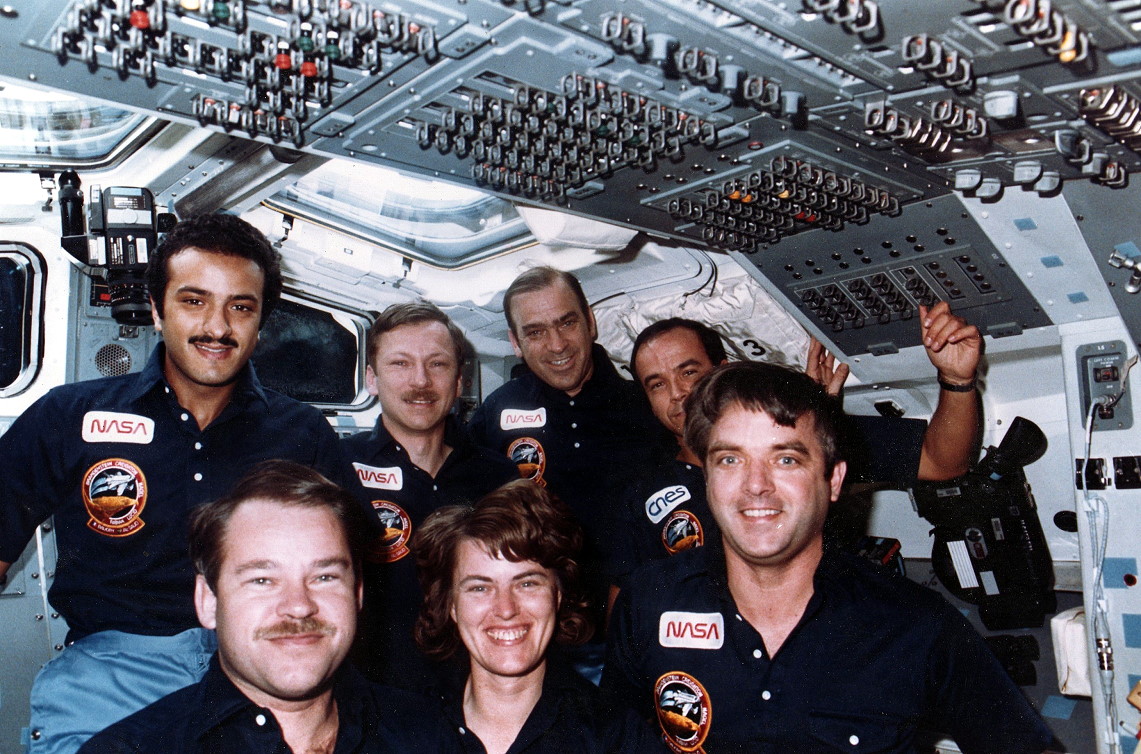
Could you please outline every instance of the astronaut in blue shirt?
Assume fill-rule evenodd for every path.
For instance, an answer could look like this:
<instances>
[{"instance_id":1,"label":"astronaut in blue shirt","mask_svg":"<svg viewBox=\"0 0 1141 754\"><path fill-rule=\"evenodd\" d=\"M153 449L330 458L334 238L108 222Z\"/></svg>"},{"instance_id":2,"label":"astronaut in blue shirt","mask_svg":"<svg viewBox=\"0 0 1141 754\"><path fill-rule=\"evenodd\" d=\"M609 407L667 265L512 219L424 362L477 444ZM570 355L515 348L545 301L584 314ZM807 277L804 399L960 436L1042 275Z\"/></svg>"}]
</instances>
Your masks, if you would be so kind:
<instances>
[{"instance_id":1,"label":"astronaut in blue shirt","mask_svg":"<svg viewBox=\"0 0 1141 754\"><path fill-rule=\"evenodd\" d=\"M306 752L373 754L392 751L445 752L457 749L442 717L431 715L431 701L370 683L345 661L352 641L362 594L360 560L368 529L357 499L310 468L284 460L258 464L227 497L197 508L191 518L188 548L196 568L195 605L201 624L217 630L218 650L204 679L159 700L91 738L80 751L84 754L159 752L166 754L228 754Z\"/></svg>"},{"instance_id":2,"label":"astronaut in blue shirt","mask_svg":"<svg viewBox=\"0 0 1141 754\"><path fill-rule=\"evenodd\" d=\"M838 403L807 375L773 364L742 362L718 366L695 388L686 405L685 443L704 464L708 504L721 534L710 543L638 570L614 606L603 685L608 693L629 701L656 717L668 744L676 751L826 752L839 751L916 752L916 733L922 727L950 734L967 754L1031 754L1052 746L1053 736L964 617L933 592L905 579L881 573L867 562L825 546L823 532L827 511L840 493L847 467L840 454L839 436L842 414Z\"/></svg>"},{"instance_id":3,"label":"astronaut in blue shirt","mask_svg":"<svg viewBox=\"0 0 1141 754\"><path fill-rule=\"evenodd\" d=\"M673 318L654 322L639 334L632 349L631 366L657 418L677 439L625 489L611 529L617 533L607 556L607 570L612 584L617 585L640 564L670 556L717 536L716 525L706 503L702 463L684 442L685 401L696 382L728 358L721 336L709 326L689 319ZM976 445L979 419L974 377L982 349L978 329L953 314L944 302L923 313L920 323L922 340L942 386L939 402L930 424L913 419L850 416L847 421L854 438L849 444L850 468L850 479L902 488L917 479L948 479L965 473ZM849 372L813 338L808 354L806 371L833 394L838 394Z\"/></svg>"},{"instance_id":4,"label":"astronaut in blue shirt","mask_svg":"<svg viewBox=\"0 0 1141 754\"><path fill-rule=\"evenodd\" d=\"M412 643L412 631L421 601L410 540L429 513L444 505L469 504L518 475L516 468L505 456L475 445L458 425L452 410L462 390L462 366L471 356L471 345L443 310L423 300L396 304L384 310L370 328L366 340L366 387L380 402L382 411L373 429L342 439L342 451L357 473L357 491L380 531L365 557L365 604L361 625L362 642L355 659L368 676L390 685L421 690L435 685L434 671Z\"/></svg>"},{"instance_id":5,"label":"astronaut in blue shirt","mask_svg":"<svg viewBox=\"0 0 1141 754\"><path fill-rule=\"evenodd\" d=\"M263 322L278 301L282 286L278 254L258 230L236 217L219 213L180 222L152 253L147 278L155 326L164 338L140 373L56 387L29 408L0 439L0 465L4 470L5 499L0 506L0 576L18 558L37 526L53 515L60 557L48 599L69 625L68 647L42 670L31 693L30 752L71 752L96 731L173 690L199 679L214 648L213 634L197 626L192 600L194 579L186 544L186 518L197 505L222 496L255 462L280 457L308 465L339 481L347 476L333 430L317 410L261 386L249 362Z\"/></svg>"}]
</instances>

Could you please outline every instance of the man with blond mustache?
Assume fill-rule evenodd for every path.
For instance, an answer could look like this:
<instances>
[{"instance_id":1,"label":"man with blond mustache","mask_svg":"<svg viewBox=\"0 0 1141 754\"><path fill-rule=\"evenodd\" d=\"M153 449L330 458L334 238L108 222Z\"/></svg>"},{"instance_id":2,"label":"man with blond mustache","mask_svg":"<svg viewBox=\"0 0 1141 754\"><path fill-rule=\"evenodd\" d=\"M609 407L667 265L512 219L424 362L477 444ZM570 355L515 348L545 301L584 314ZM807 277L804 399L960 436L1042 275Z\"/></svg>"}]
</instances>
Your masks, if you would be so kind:
<instances>
[{"instance_id":1,"label":"man with blond mustache","mask_svg":"<svg viewBox=\"0 0 1141 754\"><path fill-rule=\"evenodd\" d=\"M118 754L128 752L196 753L303 752L314 754L369 754L394 751L449 752L448 732L425 699L370 683L344 662L353 641L362 595L360 556L367 530L357 499L312 470L292 462L272 461L257 466L224 498L197 508L190 523L189 549L197 571L194 602L201 625L217 632L218 650L202 680L160 700L95 736L80 750L84 754Z\"/></svg>"},{"instance_id":2,"label":"man with blond mustache","mask_svg":"<svg viewBox=\"0 0 1141 754\"><path fill-rule=\"evenodd\" d=\"M378 400L382 410L373 429L344 439L341 447L357 474L359 494L381 530L365 554L365 605L361 625L362 643L354 658L369 677L396 686L421 690L435 685L433 669L413 644L412 629L422 601L410 541L426 516L441 506L471 503L517 475L514 465L502 455L474 445L459 426L452 411L462 387L462 365L471 358L471 347L455 323L435 305L421 300L391 305L371 325L366 340L366 387Z\"/></svg>"}]
</instances>

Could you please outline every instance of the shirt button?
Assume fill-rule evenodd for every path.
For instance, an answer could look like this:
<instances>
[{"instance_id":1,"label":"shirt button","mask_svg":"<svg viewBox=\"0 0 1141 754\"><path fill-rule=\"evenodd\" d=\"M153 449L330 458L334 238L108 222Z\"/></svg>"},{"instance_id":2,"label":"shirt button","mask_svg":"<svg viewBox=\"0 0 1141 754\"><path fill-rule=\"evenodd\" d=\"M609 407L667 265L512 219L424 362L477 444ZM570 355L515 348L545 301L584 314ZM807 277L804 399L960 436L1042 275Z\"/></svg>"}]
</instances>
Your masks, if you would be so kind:
<instances>
[{"instance_id":1,"label":"shirt button","mask_svg":"<svg viewBox=\"0 0 1141 754\"><path fill-rule=\"evenodd\" d=\"M202 446L201 442L196 442L193 447L197 450L201 450Z\"/></svg>"},{"instance_id":2,"label":"shirt button","mask_svg":"<svg viewBox=\"0 0 1141 754\"><path fill-rule=\"evenodd\" d=\"M580 444L579 442L575 442L573 447L577 449L580 448Z\"/></svg>"},{"instance_id":3,"label":"shirt button","mask_svg":"<svg viewBox=\"0 0 1141 754\"><path fill-rule=\"evenodd\" d=\"M438 485L433 484L433 491L438 491Z\"/></svg>"},{"instance_id":4,"label":"shirt button","mask_svg":"<svg viewBox=\"0 0 1141 754\"><path fill-rule=\"evenodd\" d=\"M203 477L204 476L200 473L195 473L193 477L195 481L201 481Z\"/></svg>"},{"instance_id":5,"label":"shirt button","mask_svg":"<svg viewBox=\"0 0 1141 754\"><path fill-rule=\"evenodd\" d=\"M762 653L760 649L754 649L753 654L754 658L759 659L761 659L762 655Z\"/></svg>"},{"instance_id":6,"label":"shirt button","mask_svg":"<svg viewBox=\"0 0 1141 754\"><path fill-rule=\"evenodd\" d=\"M577 425L578 426L576 422L572 422L571 427L573 429L577 429Z\"/></svg>"},{"instance_id":7,"label":"shirt button","mask_svg":"<svg viewBox=\"0 0 1141 754\"><path fill-rule=\"evenodd\" d=\"M574 400L570 400L569 403L570 406L575 406L575 402Z\"/></svg>"},{"instance_id":8,"label":"shirt button","mask_svg":"<svg viewBox=\"0 0 1141 754\"><path fill-rule=\"evenodd\" d=\"M164 390L165 394L170 394L171 390L169 386L164 386Z\"/></svg>"},{"instance_id":9,"label":"shirt button","mask_svg":"<svg viewBox=\"0 0 1141 754\"><path fill-rule=\"evenodd\" d=\"M460 726L458 730L461 735L466 735L466 731L464 727Z\"/></svg>"},{"instance_id":10,"label":"shirt button","mask_svg":"<svg viewBox=\"0 0 1141 754\"><path fill-rule=\"evenodd\" d=\"M858 736L853 734L849 738L849 743L853 746L858 745L860 740Z\"/></svg>"},{"instance_id":11,"label":"shirt button","mask_svg":"<svg viewBox=\"0 0 1141 754\"><path fill-rule=\"evenodd\" d=\"M769 690L764 690L761 694L762 700L767 701L771 700L772 695Z\"/></svg>"},{"instance_id":12,"label":"shirt button","mask_svg":"<svg viewBox=\"0 0 1141 754\"><path fill-rule=\"evenodd\" d=\"M186 413L182 413L180 417L182 421L188 421L190 416Z\"/></svg>"},{"instance_id":13,"label":"shirt button","mask_svg":"<svg viewBox=\"0 0 1141 754\"><path fill-rule=\"evenodd\" d=\"M264 726L266 723L266 718L264 714L259 713L255 718L255 721L258 726Z\"/></svg>"},{"instance_id":14,"label":"shirt button","mask_svg":"<svg viewBox=\"0 0 1141 754\"><path fill-rule=\"evenodd\" d=\"M736 620L741 621L743 620L740 614L736 614L735 616Z\"/></svg>"}]
</instances>

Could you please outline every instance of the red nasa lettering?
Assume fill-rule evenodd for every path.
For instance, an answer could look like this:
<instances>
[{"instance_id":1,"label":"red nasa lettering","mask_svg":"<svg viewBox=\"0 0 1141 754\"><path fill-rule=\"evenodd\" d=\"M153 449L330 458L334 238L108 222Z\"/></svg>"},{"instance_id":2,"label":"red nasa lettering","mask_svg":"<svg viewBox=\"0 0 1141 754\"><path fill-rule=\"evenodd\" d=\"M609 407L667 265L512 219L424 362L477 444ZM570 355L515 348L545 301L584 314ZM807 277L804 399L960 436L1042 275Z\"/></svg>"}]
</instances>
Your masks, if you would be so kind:
<instances>
[{"instance_id":1,"label":"red nasa lettering","mask_svg":"<svg viewBox=\"0 0 1141 754\"><path fill-rule=\"evenodd\" d=\"M89 429L92 433L106 434L113 433L131 435L148 435L148 428L145 422L138 422L125 419L100 419L93 416Z\"/></svg>"},{"instance_id":2,"label":"red nasa lettering","mask_svg":"<svg viewBox=\"0 0 1141 754\"><path fill-rule=\"evenodd\" d=\"M721 639L720 626L715 622L710 622L686 620L667 621L666 632L666 637L709 639Z\"/></svg>"},{"instance_id":3,"label":"red nasa lettering","mask_svg":"<svg viewBox=\"0 0 1141 754\"><path fill-rule=\"evenodd\" d=\"M525 415L508 415L504 417L504 421L508 426L518 424L528 425L538 423L542 421L542 417L531 414Z\"/></svg>"},{"instance_id":4,"label":"red nasa lettering","mask_svg":"<svg viewBox=\"0 0 1141 754\"><path fill-rule=\"evenodd\" d=\"M358 477L362 483L366 483L370 482L391 485L398 484L399 481L395 473L376 469L371 469L357 468Z\"/></svg>"},{"instance_id":5,"label":"red nasa lettering","mask_svg":"<svg viewBox=\"0 0 1141 754\"><path fill-rule=\"evenodd\" d=\"M664 611L659 618L658 636L660 646L668 648L716 650L723 646L725 633L724 618L720 613L701 613L682 611Z\"/></svg>"}]
</instances>

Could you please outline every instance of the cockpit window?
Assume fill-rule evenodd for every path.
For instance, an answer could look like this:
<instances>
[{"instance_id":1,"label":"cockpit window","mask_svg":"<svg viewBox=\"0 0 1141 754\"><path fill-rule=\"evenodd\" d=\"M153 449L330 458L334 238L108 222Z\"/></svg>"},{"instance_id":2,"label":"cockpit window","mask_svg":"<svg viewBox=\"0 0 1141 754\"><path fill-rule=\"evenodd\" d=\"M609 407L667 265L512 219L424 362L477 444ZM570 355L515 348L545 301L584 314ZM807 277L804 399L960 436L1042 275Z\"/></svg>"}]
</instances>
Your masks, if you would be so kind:
<instances>
[{"instance_id":1,"label":"cockpit window","mask_svg":"<svg viewBox=\"0 0 1141 754\"><path fill-rule=\"evenodd\" d=\"M44 277L41 259L29 248L21 245L0 244L0 398L19 393L31 383L39 367L42 343L42 308Z\"/></svg>"},{"instance_id":2,"label":"cockpit window","mask_svg":"<svg viewBox=\"0 0 1141 754\"><path fill-rule=\"evenodd\" d=\"M28 167L99 166L107 164L145 135L157 121L119 108L86 101L75 97L40 91L5 83L0 85L0 165L18 168Z\"/></svg>"},{"instance_id":3,"label":"cockpit window","mask_svg":"<svg viewBox=\"0 0 1141 754\"><path fill-rule=\"evenodd\" d=\"M253 360L259 380L266 386L300 401L339 408L354 407L368 400L360 378L363 373L361 357L364 334L367 324L365 317L289 297L282 299L263 326Z\"/></svg>"},{"instance_id":4,"label":"cockpit window","mask_svg":"<svg viewBox=\"0 0 1141 754\"><path fill-rule=\"evenodd\" d=\"M333 160L271 197L266 204L274 209L330 226L430 265L445 268L460 267L533 241L529 230L510 202L483 192L429 179L413 177L383 167Z\"/></svg>"}]
</instances>

